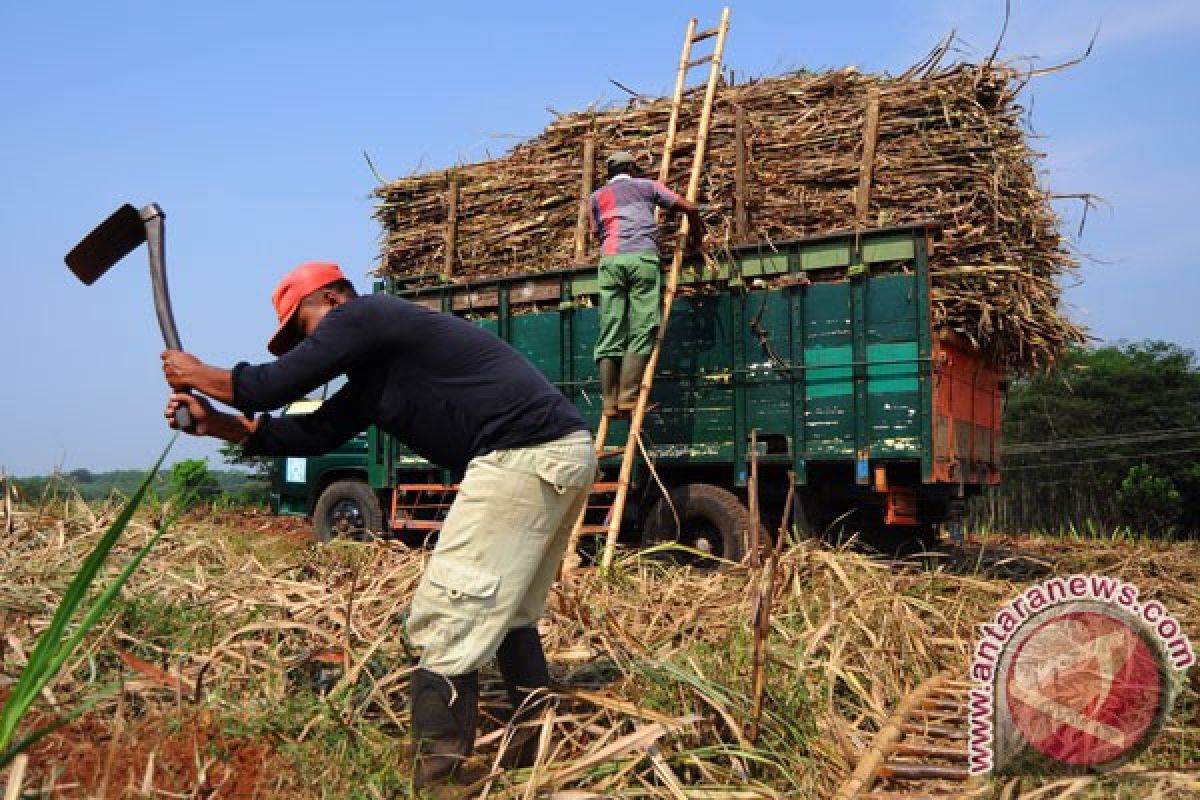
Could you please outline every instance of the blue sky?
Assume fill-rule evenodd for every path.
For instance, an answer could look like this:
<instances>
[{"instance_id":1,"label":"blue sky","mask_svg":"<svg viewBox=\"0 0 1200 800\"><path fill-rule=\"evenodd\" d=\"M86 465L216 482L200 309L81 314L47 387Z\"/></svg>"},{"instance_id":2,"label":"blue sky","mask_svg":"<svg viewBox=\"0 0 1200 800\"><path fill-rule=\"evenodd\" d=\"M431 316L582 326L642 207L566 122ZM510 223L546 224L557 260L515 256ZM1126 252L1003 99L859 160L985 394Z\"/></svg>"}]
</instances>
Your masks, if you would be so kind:
<instances>
[{"instance_id":1,"label":"blue sky","mask_svg":"<svg viewBox=\"0 0 1200 800\"><path fill-rule=\"evenodd\" d=\"M158 340L143 251L86 289L62 267L62 255L120 202L159 202L168 214L168 266L184 345L214 364L264 360L273 318L268 295L281 273L302 260L336 259L364 289L379 246L364 150L386 177L483 158L541 130L555 110L624 99L609 77L649 94L668 92L687 15L715 22L721 3L454 3L424 4L371 2L29 3L0 0L0 242L5 286L0 321L4 379L0 393L0 467L18 475L84 467L96 470L145 466L165 442ZM1072 313L1104 340L1162 338L1200 349L1193 308L1200 282L1192 239L1191 193L1200 180L1193 143L1200 118L1200 4L1191 1L1015 0L1002 54L1052 64L1080 54L1099 25L1096 52L1079 67L1033 80L1025 94L1049 186L1057 192L1094 192L1111 204L1090 216L1079 248L1093 257L1067 295ZM899 73L955 28L966 56L987 57L1003 21L1003 1L850 2L735 2L726 63L743 75L848 65ZM177 445L172 458L215 456L215 445L193 440ZM1071 231L1079 221L1076 204L1062 207Z\"/></svg>"}]
</instances>

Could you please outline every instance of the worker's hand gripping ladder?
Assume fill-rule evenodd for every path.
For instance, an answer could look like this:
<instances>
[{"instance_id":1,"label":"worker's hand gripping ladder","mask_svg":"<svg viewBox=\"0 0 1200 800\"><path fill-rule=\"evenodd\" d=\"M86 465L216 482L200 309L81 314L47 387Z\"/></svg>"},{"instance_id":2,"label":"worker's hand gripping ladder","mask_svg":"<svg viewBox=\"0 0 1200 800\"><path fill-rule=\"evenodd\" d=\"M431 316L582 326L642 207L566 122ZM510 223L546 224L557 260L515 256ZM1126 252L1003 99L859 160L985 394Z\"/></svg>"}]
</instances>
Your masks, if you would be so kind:
<instances>
[{"instance_id":1,"label":"worker's hand gripping ladder","mask_svg":"<svg viewBox=\"0 0 1200 800\"><path fill-rule=\"evenodd\" d=\"M602 415L596 438L597 454L600 458L620 456L622 460L616 483L597 484L593 491L597 494L611 494L615 496L607 510L607 536L600 566L607 569L612 562L637 451L637 446L653 384L653 380L676 292L684 253L689 236L689 221L685 216L681 221L663 296L661 320L654 347L643 375L636 405L630 416L628 438L623 448L606 449L610 417ZM684 98L696 91L686 89L687 74L695 67L708 64L709 70L704 92L686 198L695 203L704 166L714 100L720 75L722 57L729 25L730 11L725 7L717 27L696 33L697 21L694 17L688 23L679 64L658 180L665 183L669 177L679 118ZM716 38L711 54L692 59L692 49L695 44L710 38ZM575 553L581 532L595 532L595 528L584 525L584 515L577 523L569 553Z\"/></svg>"}]
</instances>

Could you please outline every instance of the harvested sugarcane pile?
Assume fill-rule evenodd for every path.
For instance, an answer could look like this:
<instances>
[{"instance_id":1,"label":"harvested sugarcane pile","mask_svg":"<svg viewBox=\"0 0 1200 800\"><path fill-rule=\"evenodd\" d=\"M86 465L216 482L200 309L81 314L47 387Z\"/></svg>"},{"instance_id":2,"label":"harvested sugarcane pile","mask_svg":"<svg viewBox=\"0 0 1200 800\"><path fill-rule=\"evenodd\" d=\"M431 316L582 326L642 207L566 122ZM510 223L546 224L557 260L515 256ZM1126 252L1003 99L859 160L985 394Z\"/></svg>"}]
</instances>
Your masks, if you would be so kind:
<instances>
[{"instance_id":1,"label":"harvested sugarcane pile","mask_svg":"<svg viewBox=\"0 0 1200 800\"><path fill-rule=\"evenodd\" d=\"M506 743L504 688L491 668L483 680L483 720L472 766L479 779L463 798L828 798L843 783L913 688L943 669L963 677L981 622L1019 591L1049 574L1104 572L1135 583L1169 607L1188 631L1200 630L1200 547L1196 543L1022 540L1018 544L975 539L928 569L897 565L807 542L786 550L769 593L760 569L734 565L716 574L657 563L633 552L618 560L610 576L579 570L554 589L541 627L554 678L553 705L536 722L544 744L533 769L491 772ZM304 523L258 514L193 514L163 535L119 600L35 706L26 733L84 706L85 714L30 746L23 790L43 797L378 798L408 796L408 678L415 662L403 635L403 616L429 552L395 545L338 542L315 549ZM86 505L74 499L17 505L0 535L0 703L4 702L68 582L117 511L116 504ZM1161 738L1138 761L1135 773L1008 787L1008 798L1042 798L1195 797L1200 681L1188 685ZM752 624L762 603L772 608L763 664L766 700L758 726L752 724ZM157 514L139 514L105 567L106 584L158 525ZM0 788L12 780L0 765Z\"/></svg>"},{"instance_id":2,"label":"harvested sugarcane pile","mask_svg":"<svg viewBox=\"0 0 1200 800\"><path fill-rule=\"evenodd\" d=\"M714 209L706 214L705 256L714 259L732 245L770 242L837 230L930 221L940 230L932 259L936 324L966 336L1003 366L1023 370L1049 363L1064 346L1083 341L1083 332L1061 314L1059 280L1077 266L1036 170L1038 155L1029 148L1017 100L1026 75L1003 65L959 65L888 78L847 69L823 73L800 73L720 88L699 200ZM616 148L634 151L644 169L656 175L670 111L670 101L659 98L612 110L592 110L560 116L540 134L500 158L395 180L376 190L382 233L381 275L447 274L462 279L559 269L578 263L576 242L586 137L594 137L592 186L603 183L603 156ZM685 187L699 100L685 103L669 184ZM746 177L740 193L745 215L738 221L737 153L746 157ZM579 248L585 262L595 259L595 242ZM744 116L739 137L738 108Z\"/></svg>"}]
</instances>

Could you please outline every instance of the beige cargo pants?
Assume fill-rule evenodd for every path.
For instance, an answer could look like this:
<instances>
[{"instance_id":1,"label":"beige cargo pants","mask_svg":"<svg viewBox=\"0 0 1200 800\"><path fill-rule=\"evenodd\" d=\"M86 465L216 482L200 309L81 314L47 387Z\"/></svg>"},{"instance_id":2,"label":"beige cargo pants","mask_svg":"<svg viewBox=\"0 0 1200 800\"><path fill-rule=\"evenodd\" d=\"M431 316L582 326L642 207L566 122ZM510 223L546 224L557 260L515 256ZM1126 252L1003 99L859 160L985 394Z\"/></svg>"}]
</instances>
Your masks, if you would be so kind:
<instances>
[{"instance_id":1,"label":"beige cargo pants","mask_svg":"<svg viewBox=\"0 0 1200 800\"><path fill-rule=\"evenodd\" d=\"M494 656L508 629L534 625L541 614L577 517L587 499L597 466L591 434L578 432L542 445L493 452L471 460L411 604L406 630L411 643L423 649L419 666L442 675L460 675L477 669Z\"/></svg>"}]
</instances>

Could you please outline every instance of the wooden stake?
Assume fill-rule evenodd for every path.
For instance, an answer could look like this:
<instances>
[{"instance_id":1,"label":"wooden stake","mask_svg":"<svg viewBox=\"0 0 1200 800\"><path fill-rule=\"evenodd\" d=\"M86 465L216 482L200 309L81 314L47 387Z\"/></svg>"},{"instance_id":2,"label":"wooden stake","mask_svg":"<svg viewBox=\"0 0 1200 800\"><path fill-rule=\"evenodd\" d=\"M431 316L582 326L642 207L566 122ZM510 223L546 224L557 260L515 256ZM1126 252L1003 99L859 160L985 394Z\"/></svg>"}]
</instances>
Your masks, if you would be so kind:
<instances>
[{"instance_id":1,"label":"wooden stake","mask_svg":"<svg viewBox=\"0 0 1200 800\"><path fill-rule=\"evenodd\" d=\"M449 278L454 277L457 255L458 211L460 180L457 174L451 174L447 191L447 219L445 237L445 261L444 274Z\"/></svg>"},{"instance_id":2,"label":"wooden stake","mask_svg":"<svg viewBox=\"0 0 1200 800\"><path fill-rule=\"evenodd\" d=\"M859 182L855 196L856 204L856 220L859 226L866 226L868 219L870 196L878 134L880 102L880 94L878 86L872 86L868 89L863 130L863 151L860 165Z\"/></svg>"},{"instance_id":3,"label":"wooden stake","mask_svg":"<svg viewBox=\"0 0 1200 800\"><path fill-rule=\"evenodd\" d=\"M0 491L3 491L3 499L2 504L5 521L5 528L7 533L10 534L14 531L13 507L13 487L6 473L0 472Z\"/></svg>"},{"instance_id":4,"label":"wooden stake","mask_svg":"<svg viewBox=\"0 0 1200 800\"><path fill-rule=\"evenodd\" d=\"M749 476L747 484L747 498L751 529L749 538L750 550L748 561L749 565L753 567L759 566L761 561L759 551L760 546L759 527L758 461L757 452L757 429L752 429L750 435L750 446L748 455L749 467Z\"/></svg>"},{"instance_id":5,"label":"wooden stake","mask_svg":"<svg viewBox=\"0 0 1200 800\"><path fill-rule=\"evenodd\" d=\"M735 112L735 200L734 237L736 243L744 243L749 238L749 223L746 202L747 176L746 128L746 115L744 107L738 106Z\"/></svg>"},{"instance_id":6,"label":"wooden stake","mask_svg":"<svg viewBox=\"0 0 1200 800\"><path fill-rule=\"evenodd\" d=\"M590 213L590 197L593 190L594 158L595 140L594 135L589 133L584 137L581 185L574 244L574 259L577 264L585 262L588 248L590 225L589 221Z\"/></svg>"},{"instance_id":7,"label":"wooden stake","mask_svg":"<svg viewBox=\"0 0 1200 800\"><path fill-rule=\"evenodd\" d=\"M788 537L793 504L795 497L795 472L788 471L789 488L785 501L782 520L777 533L777 537L759 586L752 622L754 632L752 661L751 694L752 698L751 719L747 735L751 742L755 742L759 733L765 686L766 643L769 634L771 610L778 570L778 565L784 543Z\"/></svg>"}]
</instances>

